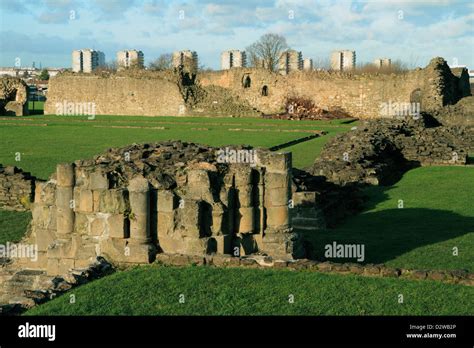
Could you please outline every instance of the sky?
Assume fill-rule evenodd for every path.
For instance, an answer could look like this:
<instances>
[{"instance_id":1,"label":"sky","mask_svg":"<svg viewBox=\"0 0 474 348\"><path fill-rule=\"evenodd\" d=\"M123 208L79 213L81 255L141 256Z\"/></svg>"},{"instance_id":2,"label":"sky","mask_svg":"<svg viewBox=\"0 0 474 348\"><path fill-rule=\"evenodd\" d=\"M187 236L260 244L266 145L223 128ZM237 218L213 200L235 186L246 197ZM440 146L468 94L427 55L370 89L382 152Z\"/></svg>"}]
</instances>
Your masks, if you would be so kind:
<instances>
[{"instance_id":1,"label":"sky","mask_svg":"<svg viewBox=\"0 0 474 348\"><path fill-rule=\"evenodd\" d=\"M136 48L144 52L146 65L161 54L184 49L197 50L200 65L219 70L221 51L229 49L244 49L267 33L276 33L284 36L291 48L302 51L304 57L312 58L316 64L327 61L332 50L341 49L351 49L356 51L358 63L370 62L377 58L387 57L393 60L400 60L411 67L424 67L432 57L440 56L446 59L449 65L465 65L474 70L474 1L466 0L365 1L341 0L337 1L325 0L197 0L183 1L161 0L0 0L0 66L31 66L34 61L36 66L69 68L71 64L71 53L73 49L92 48L103 51L108 62L114 60L117 50Z\"/></svg>"}]
</instances>

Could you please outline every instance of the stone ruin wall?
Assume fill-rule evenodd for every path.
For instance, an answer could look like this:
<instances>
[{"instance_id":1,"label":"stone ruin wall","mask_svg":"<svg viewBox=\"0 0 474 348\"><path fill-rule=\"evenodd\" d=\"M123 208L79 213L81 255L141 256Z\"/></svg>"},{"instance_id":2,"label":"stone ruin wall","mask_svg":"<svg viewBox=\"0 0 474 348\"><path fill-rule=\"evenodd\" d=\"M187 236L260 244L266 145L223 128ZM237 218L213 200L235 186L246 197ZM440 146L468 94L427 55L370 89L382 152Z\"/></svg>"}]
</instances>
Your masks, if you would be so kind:
<instances>
[{"instance_id":1,"label":"stone ruin wall","mask_svg":"<svg viewBox=\"0 0 474 348\"><path fill-rule=\"evenodd\" d=\"M30 204L33 200L35 183L35 177L31 176L29 172L24 172L19 168L12 166L3 167L0 163L0 208L8 210L25 211L29 209Z\"/></svg>"},{"instance_id":2,"label":"stone ruin wall","mask_svg":"<svg viewBox=\"0 0 474 348\"><path fill-rule=\"evenodd\" d=\"M0 79L0 115L19 116L28 115L28 87L25 82L21 79L16 77L2 76Z\"/></svg>"},{"instance_id":3,"label":"stone ruin wall","mask_svg":"<svg viewBox=\"0 0 474 348\"><path fill-rule=\"evenodd\" d=\"M44 109L45 114L58 114L56 103L95 103L95 115L132 115L155 116L175 116L183 113L184 102L178 84L164 76L154 74L148 78L137 76L115 75L106 77L90 74L62 74L51 79L49 83L48 97Z\"/></svg>"},{"instance_id":4,"label":"stone ruin wall","mask_svg":"<svg viewBox=\"0 0 474 348\"><path fill-rule=\"evenodd\" d=\"M442 58L434 58L426 68L414 70L401 74L366 74L356 75L349 73L316 71L312 72L293 72L286 76L282 76L262 69L244 68L236 68L224 71L203 73L198 76L199 83L203 86L215 85L228 89L247 101L251 105L266 114L283 113L286 97L302 97L310 99L318 106L328 110L341 109L354 117L361 118L380 118L380 109L381 103L407 103L415 101L414 92L419 89L421 96L421 111L428 111L435 110L447 104L453 104L459 99L468 95L468 91L464 88L466 76L459 73L455 76ZM248 75L250 79L250 87L244 88L244 82ZM262 95L263 86L267 87L267 96Z\"/></svg>"},{"instance_id":5,"label":"stone ruin wall","mask_svg":"<svg viewBox=\"0 0 474 348\"><path fill-rule=\"evenodd\" d=\"M157 188L156 180L149 176L137 175L125 182L117 183L117 173L106 165L97 165L87 161L77 161L73 164L60 164L48 182L37 182L34 204L32 208L33 218L29 242L38 245L39 261L24 267L46 269L49 275L66 274L70 269L85 268L101 256L114 263L147 263L153 261L157 252L197 255L213 254L238 256L259 253L265 253L275 258L290 259L304 256L301 241L291 227L288 203L291 197L291 153L273 153L261 150L255 167L244 164L227 164L223 172L212 163L198 162L182 167L176 178L177 186L173 189Z\"/></svg>"},{"instance_id":6,"label":"stone ruin wall","mask_svg":"<svg viewBox=\"0 0 474 348\"><path fill-rule=\"evenodd\" d=\"M232 105L222 110L225 114L234 114L240 116L246 113L250 115L257 111L266 114L280 113L285 111L285 102L288 97L301 97L311 99L317 106L330 111L337 110L358 118L380 118L381 103L406 103L420 101L422 111L432 111L448 104L453 104L470 93L465 87L467 74L457 71L453 74L443 58L434 58L426 68L397 74L355 74L343 72L308 71L294 72L284 76L262 69L248 68L237 68L221 71L199 73L196 77L177 71L152 72L148 71L124 71L109 75L91 74L77 74L65 73L51 79L45 110L45 114L57 114L56 103L72 102L77 103L92 102L96 104L95 114L118 115L171 116L196 114L209 115L222 115L214 110L215 105L209 101ZM250 87L244 88L246 77L250 77ZM265 86L268 95L262 95Z\"/></svg>"}]
</instances>

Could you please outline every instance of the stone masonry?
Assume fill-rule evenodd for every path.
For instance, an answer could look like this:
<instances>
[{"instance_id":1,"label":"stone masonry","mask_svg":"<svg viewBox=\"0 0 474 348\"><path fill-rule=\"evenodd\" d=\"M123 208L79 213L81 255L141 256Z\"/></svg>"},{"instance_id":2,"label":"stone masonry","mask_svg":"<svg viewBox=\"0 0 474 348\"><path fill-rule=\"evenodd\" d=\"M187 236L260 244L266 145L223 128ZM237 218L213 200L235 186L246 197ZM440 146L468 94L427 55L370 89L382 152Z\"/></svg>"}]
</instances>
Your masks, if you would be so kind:
<instances>
[{"instance_id":1,"label":"stone masonry","mask_svg":"<svg viewBox=\"0 0 474 348\"><path fill-rule=\"evenodd\" d=\"M468 152L474 150L474 131L461 127L449 127L440 125L427 116L417 120L410 119L400 120L373 120L365 121L347 133L337 135L327 143L309 171L313 175L326 177L328 181L341 185L356 183L379 184L386 185L397 181L404 172L412 167L438 165L466 165Z\"/></svg>"},{"instance_id":2,"label":"stone masonry","mask_svg":"<svg viewBox=\"0 0 474 348\"><path fill-rule=\"evenodd\" d=\"M427 67L397 74L356 74L352 72L306 71L293 71L284 76L257 68L236 68L219 71L194 73L187 71L166 71L156 72L144 70L131 72L123 71L107 75L87 74L83 75L63 73L49 81L48 99L45 105L45 114L57 114L56 103L82 103L87 102L96 104L96 114L115 115L136 115L159 116L193 115L216 116L251 116L265 114L271 115L286 112L288 98L301 98L309 100L316 106L328 112L339 111L349 116L364 119L383 117L383 104L399 104L418 103L421 111L432 112L446 105L453 104L470 93L465 87L468 76L465 72L453 74L443 58L433 58Z\"/></svg>"},{"instance_id":3,"label":"stone masonry","mask_svg":"<svg viewBox=\"0 0 474 348\"><path fill-rule=\"evenodd\" d=\"M239 256L261 253L285 260L303 256L301 240L291 227L288 203L291 197L291 154L258 149L256 161L251 165L247 163L219 163L216 158L217 149L185 142L163 142L151 144L135 145L109 151L92 159L59 165L49 181L37 183L33 213L32 229L28 242L38 245L40 255L37 263L25 264L25 268L46 269L49 275L66 274L70 269L88 267L99 255L116 264L148 263L153 261L157 252L197 255L212 254Z\"/></svg>"},{"instance_id":4,"label":"stone masonry","mask_svg":"<svg viewBox=\"0 0 474 348\"><path fill-rule=\"evenodd\" d=\"M34 197L35 177L31 176L30 173L24 172L20 169L13 166L9 166L3 167L0 163L0 205L1 209L23 211L28 210Z\"/></svg>"},{"instance_id":5,"label":"stone masonry","mask_svg":"<svg viewBox=\"0 0 474 348\"><path fill-rule=\"evenodd\" d=\"M19 116L28 115L28 88L25 82L19 78L13 77L4 76L0 78L0 115L8 115Z\"/></svg>"}]
</instances>

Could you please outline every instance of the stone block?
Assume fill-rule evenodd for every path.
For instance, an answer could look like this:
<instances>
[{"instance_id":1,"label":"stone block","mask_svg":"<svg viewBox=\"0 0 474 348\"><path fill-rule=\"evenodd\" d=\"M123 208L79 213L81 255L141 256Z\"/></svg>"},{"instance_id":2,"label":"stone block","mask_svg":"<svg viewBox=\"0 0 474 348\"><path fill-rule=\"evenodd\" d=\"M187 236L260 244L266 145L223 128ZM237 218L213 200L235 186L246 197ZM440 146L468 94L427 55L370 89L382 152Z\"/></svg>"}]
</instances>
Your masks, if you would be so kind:
<instances>
[{"instance_id":1,"label":"stone block","mask_svg":"<svg viewBox=\"0 0 474 348\"><path fill-rule=\"evenodd\" d=\"M108 180L106 174L104 173L100 170L97 170L89 174L89 188L92 190L105 190L109 188Z\"/></svg>"},{"instance_id":2,"label":"stone block","mask_svg":"<svg viewBox=\"0 0 474 348\"><path fill-rule=\"evenodd\" d=\"M100 210L100 206L101 196L104 195L106 190L94 190L93 193L93 207L95 212L101 211Z\"/></svg>"},{"instance_id":3,"label":"stone block","mask_svg":"<svg viewBox=\"0 0 474 348\"><path fill-rule=\"evenodd\" d=\"M158 214L157 221L158 219L157 228L158 240L162 237L167 235L172 234L175 228L174 219L174 213L172 212L158 212Z\"/></svg>"},{"instance_id":4,"label":"stone block","mask_svg":"<svg viewBox=\"0 0 474 348\"><path fill-rule=\"evenodd\" d=\"M213 235L218 235L224 233L224 234L228 232L228 225L226 219L227 215L227 211L225 210L223 205L220 203L213 203L212 206L212 220L211 231Z\"/></svg>"},{"instance_id":5,"label":"stone block","mask_svg":"<svg viewBox=\"0 0 474 348\"><path fill-rule=\"evenodd\" d=\"M200 209L199 202L194 200L186 199L184 202L184 208L177 210L178 214L178 220L183 228L181 233L185 236L196 238L200 238L200 232L201 228L200 223Z\"/></svg>"},{"instance_id":6,"label":"stone block","mask_svg":"<svg viewBox=\"0 0 474 348\"><path fill-rule=\"evenodd\" d=\"M59 259L55 259L49 258L47 262L47 266L46 269L47 275L52 276L60 275L59 268Z\"/></svg>"},{"instance_id":7,"label":"stone block","mask_svg":"<svg viewBox=\"0 0 474 348\"><path fill-rule=\"evenodd\" d=\"M234 183L237 187L250 185L253 184L254 179L254 175L253 170L251 167L246 164L237 164L232 167L234 174Z\"/></svg>"},{"instance_id":8,"label":"stone block","mask_svg":"<svg viewBox=\"0 0 474 348\"><path fill-rule=\"evenodd\" d=\"M126 238L128 233L127 228L126 230L125 218L124 214L114 214L107 217L107 224L108 228L109 236L113 238Z\"/></svg>"},{"instance_id":9,"label":"stone block","mask_svg":"<svg viewBox=\"0 0 474 348\"><path fill-rule=\"evenodd\" d=\"M69 273L70 270L74 268L74 259L60 259L58 265L58 270L60 275L63 275Z\"/></svg>"},{"instance_id":10,"label":"stone block","mask_svg":"<svg viewBox=\"0 0 474 348\"><path fill-rule=\"evenodd\" d=\"M111 238L100 241L100 245L101 255L110 260L114 260L114 262L147 264L154 261L156 253L156 249L153 245L146 243L138 243L128 239L122 239Z\"/></svg>"},{"instance_id":11,"label":"stone block","mask_svg":"<svg viewBox=\"0 0 474 348\"><path fill-rule=\"evenodd\" d=\"M88 233L92 236L99 236L103 235L106 230L106 228L105 219L102 217L94 217L90 223L90 233Z\"/></svg>"},{"instance_id":12,"label":"stone block","mask_svg":"<svg viewBox=\"0 0 474 348\"><path fill-rule=\"evenodd\" d=\"M290 187L291 174L287 173L281 173L267 172L265 175L265 188L267 189L280 188L286 188Z\"/></svg>"},{"instance_id":13,"label":"stone block","mask_svg":"<svg viewBox=\"0 0 474 348\"><path fill-rule=\"evenodd\" d=\"M240 186L236 188L237 194L237 205L241 207L249 207L253 206L254 202L254 197L253 186L249 185L243 185L245 186Z\"/></svg>"},{"instance_id":14,"label":"stone block","mask_svg":"<svg viewBox=\"0 0 474 348\"><path fill-rule=\"evenodd\" d=\"M156 208L157 206L157 211L162 212L171 212L177 208L178 206L178 199L172 191L159 190L157 196L157 201Z\"/></svg>"},{"instance_id":15,"label":"stone block","mask_svg":"<svg viewBox=\"0 0 474 348\"><path fill-rule=\"evenodd\" d=\"M89 220L87 214L83 213L76 213L75 215L74 232L78 234L83 235L89 234Z\"/></svg>"},{"instance_id":16,"label":"stone block","mask_svg":"<svg viewBox=\"0 0 474 348\"><path fill-rule=\"evenodd\" d=\"M99 202L99 211L104 213L108 213L117 214L123 213L127 210L128 206L125 196L126 195L126 191L122 189L112 189L103 191L100 195Z\"/></svg>"},{"instance_id":17,"label":"stone block","mask_svg":"<svg viewBox=\"0 0 474 348\"><path fill-rule=\"evenodd\" d=\"M255 209L252 207L244 207L246 208L241 208L240 207L238 216L234 222L236 226L238 229L238 233L252 233L255 229Z\"/></svg>"},{"instance_id":18,"label":"stone block","mask_svg":"<svg viewBox=\"0 0 474 348\"><path fill-rule=\"evenodd\" d=\"M267 221L267 226L271 228L285 228L290 225L290 221L289 208L285 205L286 206L274 207L267 207L266 210Z\"/></svg>"},{"instance_id":19,"label":"stone block","mask_svg":"<svg viewBox=\"0 0 474 348\"><path fill-rule=\"evenodd\" d=\"M268 207L288 205L289 204L290 194L289 187L283 187L281 188L269 188L265 190L265 199L264 197L265 206Z\"/></svg>"},{"instance_id":20,"label":"stone block","mask_svg":"<svg viewBox=\"0 0 474 348\"><path fill-rule=\"evenodd\" d=\"M72 209L68 208L64 209L60 208L57 208L57 233L60 234L67 234L72 232L74 228L74 213Z\"/></svg>"},{"instance_id":21,"label":"stone block","mask_svg":"<svg viewBox=\"0 0 474 348\"><path fill-rule=\"evenodd\" d=\"M169 236L163 235L159 237L158 243L161 250L166 253L171 253L182 252L186 250L185 245L184 237L177 235Z\"/></svg>"},{"instance_id":22,"label":"stone block","mask_svg":"<svg viewBox=\"0 0 474 348\"><path fill-rule=\"evenodd\" d=\"M67 208L72 209L72 207L76 204L73 200L73 191L72 187L62 187L58 186L56 189L56 206L62 208Z\"/></svg>"},{"instance_id":23,"label":"stone block","mask_svg":"<svg viewBox=\"0 0 474 348\"><path fill-rule=\"evenodd\" d=\"M147 192L129 192L130 208L133 214L140 215L148 214L149 212L150 203L149 198L149 193Z\"/></svg>"},{"instance_id":24,"label":"stone block","mask_svg":"<svg viewBox=\"0 0 474 348\"><path fill-rule=\"evenodd\" d=\"M149 190L149 184L147 179L143 177L137 176L129 181L128 190L131 192L148 192Z\"/></svg>"},{"instance_id":25,"label":"stone block","mask_svg":"<svg viewBox=\"0 0 474 348\"><path fill-rule=\"evenodd\" d=\"M188 173L187 178L188 186L191 187L210 187L210 183L209 176L208 172L206 170L196 169L194 170L189 170Z\"/></svg>"},{"instance_id":26,"label":"stone block","mask_svg":"<svg viewBox=\"0 0 474 348\"><path fill-rule=\"evenodd\" d=\"M63 164L58 164L56 168L56 177L57 185L59 186L66 187L70 187L74 186L74 166L73 164L65 163L61 163Z\"/></svg>"},{"instance_id":27,"label":"stone block","mask_svg":"<svg viewBox=\"0 0 474 348\"><path fill-rule=\"evenodd\" d=\"M77 187L74 189L75 211L88 213L93 212L93 195L92 191L87 189L82 189Z\"/></svg>"},{"instance_id":28,"label":"stone block","mask_svg":"<svg viewBox=\"0 0 474 348\"><path fill-rule=\"evenodd\" d=\"M267 171L276 172L286 172L292 168L292 156L291 152L267 152L259 151L257 158L257 164L260 166L265 167Z\"/></svg>"},{"instance_id":29,"label":"stone block","mask_svg":"<svg viewBox=\"0 0 474 348\"><path fill-rule=\"evenodd\" d=\"M47 205L54 205L56 200L55 193L56 185L50 182L46 182L36 181L35 184L35 202L37 203L41 203Z\"/></svg>"},{"instance_id":30,"label":"stone block","mask_svg":"<svg viewBox=\"0 0 474 348\"><path fill-rule=\"evenodd\" d=\"M36 238L36 243L38 250L39 251L43 251L43 252L47 251L48 247L56 238L56 236L53 230L43 229L37 229L35 230Z\"/></svg>"},{"instance_id":31,"label":"stone block","mask_svg":"<svg viewBox=\"0 0 474 348\"><path fill-rule=\"evenodd\" d=\"M48 206L38 203L33 203L32 206L32 217L34 226L38 227L39 228L47 228L50 217L50 210Z\"/></svg>"},{"instance_id":32,"label":"stone block","mask_svg":"<svg viewBox=\"0 0 474 348\"><path fill-rule=\"evenodd\" d=\"M149 215L135 215L130 219L130 238L141 241L148 241L150 237L150 222Z\"/></svg>"}]
</instances>

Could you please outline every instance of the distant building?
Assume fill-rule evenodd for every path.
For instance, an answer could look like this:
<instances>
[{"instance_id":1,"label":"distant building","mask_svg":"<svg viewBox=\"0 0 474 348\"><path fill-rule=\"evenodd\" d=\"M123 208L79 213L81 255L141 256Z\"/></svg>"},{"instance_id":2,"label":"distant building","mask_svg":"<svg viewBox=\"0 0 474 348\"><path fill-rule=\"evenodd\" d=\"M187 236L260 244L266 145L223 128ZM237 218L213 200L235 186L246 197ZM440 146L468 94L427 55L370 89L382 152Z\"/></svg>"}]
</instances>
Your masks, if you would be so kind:
<instances>
[{"instance_id":1,"label":"distant building","mask_svg":"<svg viewBox=\"0 0 474 348\"><path fill-rule=\"evenodd\" d=\"M133 49L131 50L126 50L118 51L117 54L117 64L119 68L127 68L133 66L140 67L138 68L143 68L144 66L144 55L142 51L138 51L138 50Z\"/></svg>"},{"instance_id":2,"label":"distant building","mask_svg":"<svg viewBox=\"0 0 474 348\"><path fill-rule=\"evenodd\" d=\"M303 61L303 70L313 70L313 60L310 58L305 58Z\"/></svg>"},{"instance_id":3,"label":"distant building","mask_svg":"<svg viewBox=\"0 0 474 348\"><path fill-rule=\"evenodd\" d=\"M11 67L0 67L0 76L8 76L24 78L31 78L35 77L40 74L43 69L39 69L34 67L23 67L19 68ZM60 68L45 68L48 72L51 78L64 70Z\"/></svg>"},{"instance_id":4,"label":"distant building","mask_svg":"<svg viewBox=\"0 0 474 348\"><path fill-rule=\"evenodd\" d=\"M300 51L290 50L282 52L279 58L279 70L280 74L286 75L292 71L303 70L303 65L302 54Z\"/></svg>"},{"instance_id":5,"label":"distant building","mask_svg":"<svg viewBox=\"0 0 474 348\"><path fill-rule=\"evenodd\" d=\"M196 52L188 50L183 50L185 51L177 51L173 52L172 59L172 63L173 67L178 67L181 65L187 70L189 71L196 72L198 67L198 56Z\"/></svg>"},{"instance_id":6,"label":"distant building","mask_svg":"<svg viewBox=\"0 0 474 348\"><path fill-rule=\"evenodd\" d=\"M347 50L342 50L340 51L333 51L331 55L331 69L336 71L351 70L355 68L356 64L356 53L355 51Z\"/></svg>"},{"instance_id":7,"label":"distant building","mask_svg":"<svg viewBox=\"0 0 474 348\"><path fill-rule=\"evenodd\" d=\"M391 67L391 59L389 58L377 58L379 59L375 59L373 63L377 68L387 68Z\"/></svg>"},{"instance_id":8,"label":"distant building","mask_svg":"<svg viewBox=\"0 0 474 348\"><path fill-rule=\"evenodd\" d=\"M221 53L221 68L222 70L226 70L235 67L245 67L246 65L246 54L244 51L236 50L228 50Z\"/></svg>"},{"instance_id":9,"label":"distant building","mask_svg":"<svg viewBox=\"0 0 474 348\"><path fill-rule=\"evenodd\" d=\"M72 53L72 71L76 72L80 72L89 73L101 66L105 65L105 55L103 52L91 49L83 49L79 50L74 50Z\"/></svg>"}]
</instances>

